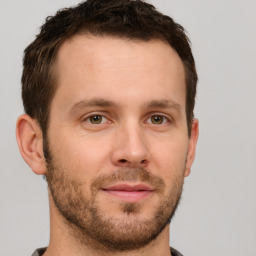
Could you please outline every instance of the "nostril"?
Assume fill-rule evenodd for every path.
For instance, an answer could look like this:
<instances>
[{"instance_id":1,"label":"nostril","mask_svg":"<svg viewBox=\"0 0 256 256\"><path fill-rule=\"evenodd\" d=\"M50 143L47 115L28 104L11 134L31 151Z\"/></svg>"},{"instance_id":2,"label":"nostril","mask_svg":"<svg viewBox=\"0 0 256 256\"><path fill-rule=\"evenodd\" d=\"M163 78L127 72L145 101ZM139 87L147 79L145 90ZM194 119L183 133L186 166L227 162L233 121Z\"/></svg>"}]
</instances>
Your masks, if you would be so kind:
<instances>
[{"instance_id":1,"label":"nostril","mask_svg":"<svg viewBox=\"0 0 256 256\"><path fill-rule=\"evenodd\" d=\"M148 162L146 160L142 160L141 163L143 165L144 165Z\"/></svg>"},{"instance_id":2,"label":"nostril","mask_svg":"<svg viewBox=\"0 0 256 256\"><path fill-rule=\"evenodd\" d=\"M124 159L122 159L118 160L122 163L126 163L128 161Z\"/></svg>"}]
</instances>

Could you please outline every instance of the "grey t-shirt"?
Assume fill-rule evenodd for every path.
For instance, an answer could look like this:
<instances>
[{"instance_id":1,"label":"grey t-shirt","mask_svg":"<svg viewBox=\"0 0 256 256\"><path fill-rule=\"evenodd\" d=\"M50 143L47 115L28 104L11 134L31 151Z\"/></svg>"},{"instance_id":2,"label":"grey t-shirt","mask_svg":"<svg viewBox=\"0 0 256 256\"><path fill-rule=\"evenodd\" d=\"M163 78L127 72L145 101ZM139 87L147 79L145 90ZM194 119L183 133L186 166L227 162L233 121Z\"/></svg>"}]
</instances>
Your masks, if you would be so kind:
<instances>
[{"instance_id":1,"label":"grey t-shirt","mask_svg":"<svg viewBox=\"0 0 256 256\"><path fill-rule=\"evenodd\" d=\"M32 255L33 256L42 256L45 252L47 248L40 248L36 250L35 251ZM172 255L173 256L183 256L182 254L173 248L170 248Z\"/></svg>"}]
</instances>

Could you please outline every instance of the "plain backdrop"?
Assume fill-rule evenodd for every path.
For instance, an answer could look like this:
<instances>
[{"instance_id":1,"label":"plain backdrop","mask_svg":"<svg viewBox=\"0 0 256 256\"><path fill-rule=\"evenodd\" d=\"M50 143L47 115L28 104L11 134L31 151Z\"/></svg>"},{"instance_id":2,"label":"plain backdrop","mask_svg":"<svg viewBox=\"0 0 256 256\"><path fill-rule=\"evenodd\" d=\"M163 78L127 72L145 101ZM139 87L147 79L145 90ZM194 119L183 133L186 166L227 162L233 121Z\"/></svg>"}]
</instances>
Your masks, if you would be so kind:
<instances>
[{"instance_id":1,"label":"plain backdrop","mask_svg":"<svg viewBox=\"0 0 256 256\"><path fill-rule=\"evenodd\" d=\"M171 225L170 244L187 256L243 255L256 256L256 167L255 163L256 159L256 99L256 0L208 0L156 0L151 2L161 11L169 15L185 27L192 42L192 48L196 60L199 77L198 92L195 113L200 122L200 134L196 159L191 174L186 180L181 204ZM0 171L0 256L31 255L34 249L48 244L49 236L49 222L47 188L46 182L39 176L35 176L20 156L15 137L15 125L17 117L24 112L20 94L23 50L33 40L46 16L52 15L60 8L78 4L78 0L0 0Z\"/></svg>"}]
</instances>

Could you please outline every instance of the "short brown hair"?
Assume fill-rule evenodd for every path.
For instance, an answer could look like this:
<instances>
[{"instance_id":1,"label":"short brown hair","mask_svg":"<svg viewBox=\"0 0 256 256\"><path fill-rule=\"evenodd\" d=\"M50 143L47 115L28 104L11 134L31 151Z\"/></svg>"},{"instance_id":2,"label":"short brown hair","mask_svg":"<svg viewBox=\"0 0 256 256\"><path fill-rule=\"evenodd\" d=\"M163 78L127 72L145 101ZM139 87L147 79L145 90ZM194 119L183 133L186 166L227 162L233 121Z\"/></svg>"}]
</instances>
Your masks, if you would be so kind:
<instances>
[{"instance_id":1,"label":"short brown hair","mask_svg":"<svg viewBox=\"0 0 256 256\"><path fill-rule=\"evenodd\" d=\"M65 40L79 33L86 33L97 36L111 36L130 39L148 41L152 39L160 39L169 43L172 48L177 52L183 63L185 69L186 83L186 113L188 129L188 133L190 136L192 122L194 114L193 113L196 92L197 76L194 59L191 50L189 40L182 26L178 24L171 18L157 11L154 6L141 0L87 0L74 7L63 9L57 12L55 16L47 17L45 22L36 38L24 51L22 83L22 96L25 112L33 118L37 120L42 130L44 136L46 135L48 123L51 102L54 96L56 89L55 77L53 70L54 61L59 48Z\"/></svg>"}]
</instances>

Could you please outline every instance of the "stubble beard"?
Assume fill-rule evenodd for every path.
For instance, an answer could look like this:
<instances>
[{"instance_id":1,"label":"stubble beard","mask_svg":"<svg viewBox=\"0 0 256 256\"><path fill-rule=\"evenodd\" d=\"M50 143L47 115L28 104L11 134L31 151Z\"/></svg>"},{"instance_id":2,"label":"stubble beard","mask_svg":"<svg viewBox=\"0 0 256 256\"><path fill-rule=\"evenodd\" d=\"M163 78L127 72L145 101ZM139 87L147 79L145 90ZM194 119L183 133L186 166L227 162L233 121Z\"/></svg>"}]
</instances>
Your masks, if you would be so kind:
<instances>
[{"instance_id":1,"label":"stubble beard","mask_svg":"<svg viewBox=\"0 0 256 256\"><path fill-rule=\"evenodd\" d=\"M100 176L95 179L90 188L91 192L90 196L86 197L83 192L83 187L86 183L80 183L67 176L64 167L56 161L47 149L48 161L48 171L46 177L52 198L58 211L63 218L69 230L74 238L82 244L95 250L124 251L136 250L147 245L158 237L158 236L170 222L180 201L184 179L181 175L174 180L168 194L164 196L165 188L165 182L160 178L152 174L144 168L125 168L117 170L110 175L106 176ZM119 181L135 181L146 182L156 188L160 201L157 208L155 208L151 218L146 219L141 217L139 213L143 207L142 203L121 203L122 217L109 217L101 208L97 201L97 193L100 187ZM183 174L183 170L179 171Z\"/></svg>"}]
</instances>

